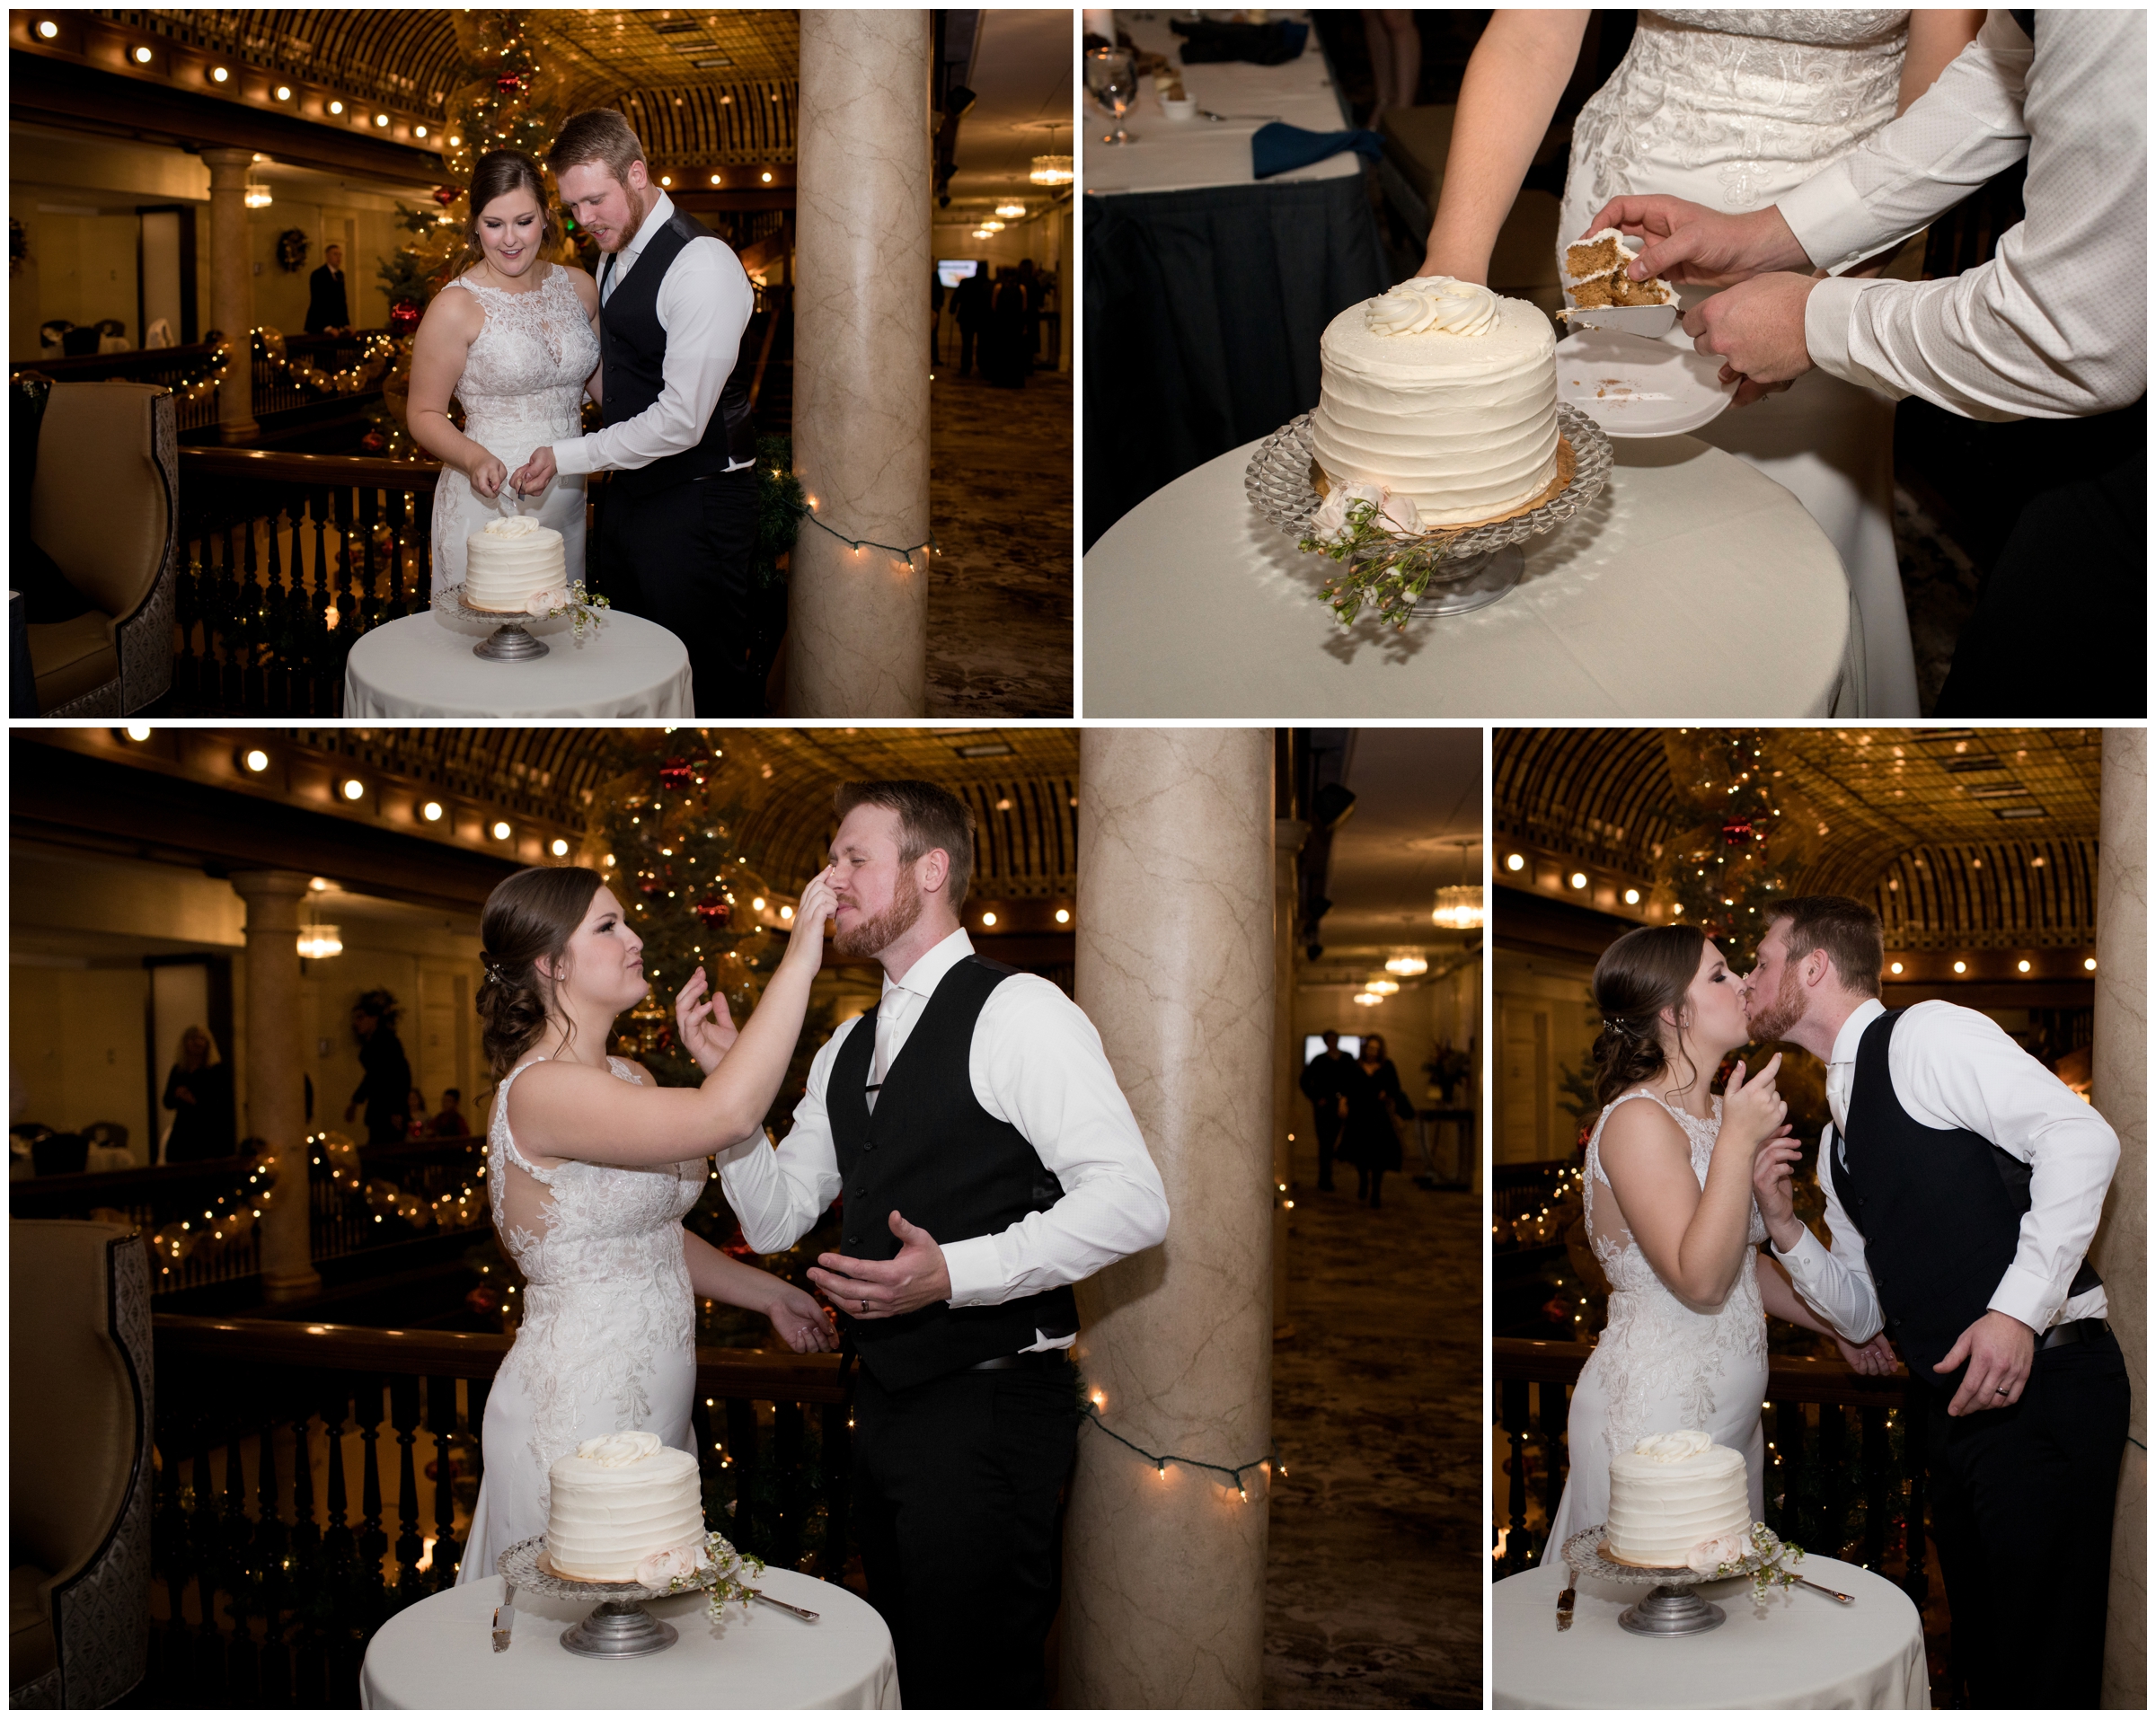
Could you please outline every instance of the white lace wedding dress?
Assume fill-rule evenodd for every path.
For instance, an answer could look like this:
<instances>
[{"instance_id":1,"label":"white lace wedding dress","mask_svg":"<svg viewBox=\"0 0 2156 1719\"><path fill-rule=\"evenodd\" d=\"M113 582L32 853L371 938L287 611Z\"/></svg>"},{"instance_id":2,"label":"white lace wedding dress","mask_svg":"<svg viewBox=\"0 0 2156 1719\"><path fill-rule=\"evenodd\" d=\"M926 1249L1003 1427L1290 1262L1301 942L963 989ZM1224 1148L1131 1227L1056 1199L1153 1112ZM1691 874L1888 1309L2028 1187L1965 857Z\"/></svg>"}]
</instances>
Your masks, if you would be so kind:
<instances>
[{"instance_id":1,"label":"white lace wedding dress","mask_svg":"<svg viewBox=\"0 0 2156 1719\"><path fill-rule=\"evenodd\" d=\"M705 1159L635 1169L570 1159L551 1169L535 1168L517 1149L507 1121L508 1091L529 1062L502 1080L489 1133L487 1183L496 1234L526 1278L522 1322L487 1399L482 1432L483 1472L458 1584L490 1576L503 1550L545 1529L550 1466L584 1440L623 1430L649 1430L673 1449L693 1450L690 1419L694 1381L694 1296L685 1260L681 1221L701 1195L709 1174ZM631 1064L609 1058L615 1077L636 1083Z\"/></svg>"},{"instance_id":2,"label":"white lace wedding dress","mask_svg":"<svg viewBox=\"0 0 2156 1719\"><path fill-rule=\"evenodd\" d=\"M1759 1412L1768 1376L1765 1317L1751 1253L1767 1236L1755 1205L1750 1214L1746 1256L1727 1299L1719 1308L1702 1309L1683 1301L1666 1286L1634 1240L1601 1166L1598 1145L1610 1115L1621 1104L1635 1099L1663 1103L1653 1092L1635 1088L1606 1106L1587 1147L1583 1186L1590 1245L1611 1286L1607 1323L1573 1393L1568 1423L1569 1476L1548 1542L1552 1559L1568 1535L1607 1521L1611 1459L1649 1435L1695 1428L1746 1456L1754 1521L1763 1520L1763 1441ZM1687 1134L1694 1170L1703 1187L1722 1113L1718 1097L1710 1120L1663 1105Z\"/></svg>"},{"instance_id":3,"label":"white lace wedding dress","mask_svg":"<svg viewBox=\"0 0 2156 1719\"><path fill-rule=\"evenodd\" d=\"M1609 82L1586 102L1575 124L1560 229L1560 248L1586 232L1590 218L1615 196L1666 193L1729 213L1762 208L1851 150L1869 133L1895 118L1910 13L1901 11L1811 10L1641 12L1630 49ZM1851 645L1836 716L1916 717L1919 713L1913 653L1892 534L1893 401L1814 368L1787 392L1724 413L1693 435L1741 458L1795 494L1838 551L1851 588ZM1689 287L1681 293L1687 309L1707 293Z\"/></svg>"},{"instance_id":4,"label":"white lace wedding dress","mask_svg":"<svg viewBox=\"0 0 2156 1719\"><path fill-rule=\"evenodd\" d=\"M484 325L468 349L465 368L453 392L465 412L464 433L516 472L536 449L580 436L580 406L586 383L599 362L599 343L565 268L542 263L546 274L536 287L519 292L480 285L465 275L443 288L470 291L484 307ZM445 465L437 487L432 529L432 590L438 592L464 579L466 539L493 519L516 511L562 533L568 579L585 577L586 482L583 475L557 476L537 498L519 500L505 485L497 500L476 496L464 472Z\"/></svg>"}]
</instances>

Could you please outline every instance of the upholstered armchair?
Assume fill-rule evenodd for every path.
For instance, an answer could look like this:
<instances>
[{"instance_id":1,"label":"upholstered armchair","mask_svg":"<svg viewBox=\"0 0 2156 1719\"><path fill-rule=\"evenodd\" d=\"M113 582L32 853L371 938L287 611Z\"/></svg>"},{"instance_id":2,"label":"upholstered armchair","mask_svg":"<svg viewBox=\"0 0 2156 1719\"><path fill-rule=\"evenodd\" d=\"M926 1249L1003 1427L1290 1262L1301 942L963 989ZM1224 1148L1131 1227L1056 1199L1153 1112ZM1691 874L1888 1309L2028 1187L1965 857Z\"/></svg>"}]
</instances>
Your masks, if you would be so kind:
<instances>
[{"instance_id":1,"label":"upholstered armchair","mask_svg":"<svg viewBox=\"0 0 2156 1719\"><path fill-rule=\"evenodd\" d=\"M105 382L53 384L39 435L31 533L93 608L71 620L26 628L40 713L46 716L121 716L145 709L169 691L172 681L178 528L176 408L170 390L146 384Z\"/></svg>"},{"instance_id":2,"label":"upholstered armchair","mask_svg":"<svg viewBox=\"0 0 2156 1719\"><path fill-rule=\"evenodd\" d=\"M95 1222L25 1220L10 1221L10 1277L11 1706L108 1706L142 1683L147 1662L153 1500L152 1337L147 1253L141 1236L127 1227Z\"/></svg>"}]
</instances>

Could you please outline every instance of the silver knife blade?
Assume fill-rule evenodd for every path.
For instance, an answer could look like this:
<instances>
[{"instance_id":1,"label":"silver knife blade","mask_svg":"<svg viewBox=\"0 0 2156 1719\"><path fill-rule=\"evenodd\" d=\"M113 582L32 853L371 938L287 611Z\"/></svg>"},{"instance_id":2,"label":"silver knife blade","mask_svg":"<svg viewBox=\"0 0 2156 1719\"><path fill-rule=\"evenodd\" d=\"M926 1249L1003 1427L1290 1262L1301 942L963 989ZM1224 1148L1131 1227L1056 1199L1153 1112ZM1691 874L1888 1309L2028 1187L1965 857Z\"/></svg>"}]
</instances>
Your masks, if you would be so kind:
<instances>
[{"instance_id":1,"label":"silver knife blade","mask_svg":"<svg viewBox=\"0 0 2156 1719\"><path fill-rule=\"evenodd\" d=\"M807 1621L817 1622L821 1618L819 1613L776 1599L758 1590L752 1588L744 1588L749 1597L792 1614Z\"/></svg>"},{"instance_id":2,"label":"silver knife blade","mask_svg":"<svg viewBox=\"0 0 2156 1719\"><path fill-rule=\"evenodd\" d=\"M1560 1633L1568 1630L1572 1625L1576 1591L1568 1582L1560 1594L1557 1606L1556 1626Z\"/></svg>"},{"instance_id":3,"label":"silver knife blade","mask_svg":"<svg viewBox=\"0 0 2156 1719\"><path fill-rule=\"evenodd\" d=\"M494 1610L491 1626L492 1649L496 1653L507 1652L510 1644L514 1621L514 1587L505 1583L504 1601Z\"/></svg>"}]
</instances>

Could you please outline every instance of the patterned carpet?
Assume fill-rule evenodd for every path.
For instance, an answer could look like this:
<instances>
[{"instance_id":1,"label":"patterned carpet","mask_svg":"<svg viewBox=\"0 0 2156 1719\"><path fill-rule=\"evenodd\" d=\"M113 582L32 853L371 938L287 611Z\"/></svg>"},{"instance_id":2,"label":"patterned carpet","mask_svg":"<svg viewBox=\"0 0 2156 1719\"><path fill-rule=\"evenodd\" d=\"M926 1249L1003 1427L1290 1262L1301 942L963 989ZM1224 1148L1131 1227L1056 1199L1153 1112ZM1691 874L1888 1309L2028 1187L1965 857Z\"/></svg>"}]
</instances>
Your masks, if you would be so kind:
<instances>
[{"instance_id":1,"label":"patterned carpet","mask_svg":"<svg viewBox=\"0 0 2156 1719\"><path fill-rule=\"evenodd\" d=\"M1482 1256L1480 1195L1418 1189L1405 1173L1387 1176L1383 1208L1373 1212L1356 1202L1353 1168L1341 1169L1331 1194L1316 1192L1315 1147L1295 1164L1296 1209L1290 1216L1291 1340L1275 1349L1274 1432L1287 1474L1275 1485L1269 1534L1264 1702L1268 1708L1479 1707L1482 1705Z\"/></svg>"},{"instance_id":2,"label":"patterned carpet","mask_svg":"<svg viewBox=\"0 0 2156 1719\"><path fill-rule=\"evenodd\" d=\"M942 718L1069 718L1074 714L1074 462L1072 379L1037 372L1022 390L1003 390L956 375L956 366L939 366L932 392L932 522L943 554L933 564L929 602L928 715Z\"/></svg>"}]
</instances>

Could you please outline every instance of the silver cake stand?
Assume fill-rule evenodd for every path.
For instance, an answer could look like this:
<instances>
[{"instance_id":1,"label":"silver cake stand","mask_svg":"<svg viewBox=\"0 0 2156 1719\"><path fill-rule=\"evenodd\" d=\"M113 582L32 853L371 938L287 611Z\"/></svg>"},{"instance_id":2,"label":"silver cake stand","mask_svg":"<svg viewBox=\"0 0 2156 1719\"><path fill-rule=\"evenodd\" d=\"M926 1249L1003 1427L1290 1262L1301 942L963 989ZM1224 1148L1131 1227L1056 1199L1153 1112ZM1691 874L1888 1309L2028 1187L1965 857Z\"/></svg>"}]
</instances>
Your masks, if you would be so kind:
<instances>
[{"instance_id":1,"label":"silver cake stand","mask_svg":"<svg viewBox=\"0 0 2156 1719\"><path fill-rule=\"evenodd\" d=\"M1620 1614L1619 1626L1632 1634L1662 1639L1684 1636L1710 1631L1725 1621L1726 1612L1692 1591L1698 1585L1749 1575L1773 1564L1781 1554L1781 1544L1772 1531L1755 1526L1750 1542L1754 1553L1719 1574L1704 1575L1689 1568L1647 1568L1617 1562L1603 1553L1607 1524L1600 1524L1574 1534L1563 1545L1561 1556L1577 1578L1591 1578L1629 1587L1651 1589L1650 1592Z\"/></svg>"},{"instance_id":2,"label":"silver cake stand","mask_svg":"<svg viewBox=\"0 0 2156 1719\"><path fill-rule=\"evenodd\" d=\"M676 1628L644 1610L644 1602L694 1591L708 1584L710 1577L676 1588L652 1588L638 1582L581 1582L553 1574L541 1564L545 1541L542 1535L516 1544L501 1554L496 1566L511 1593L521 1591L571 1600L597 1600L597 1606L585 1619L564 1631L560 1639L564 1650L581 1656L604 1659L636 1657L662 1651L678 1640Z\"/></svg>"},{"instance_id":3,"label":"silver cake stand","mask_svg":"<svg viewBox=\"0 0 2156 1719\"><path fill-rule=\"evenodd\" d=\"M1561 432L1574 451L1575 469L1571 481L1555 496L1520 515L1458 532L1435 531L1418 540L1439 560L1411 613L1418 619L1471 612L1500 600L1523 577L1526 560L1519 546L1532 537L1554 530L1576 516L1603 489L1614 457L1608 436L1581 411L1560 401L1556 409ZM1314 454L1306 412L1265 439L1245 470L1245 491L1252 503L1269 522L1299 542L1308 533L1309 521L1321 504L1311 476ZM1414 540L1394 539L1388 549L1413 548Z\"/></svg>"},{"instance_id":4,"label":"silver cake stand","mask_svg":"<svg viewBox=\"0 0 2156 1719\"><path fill-rule=\"evenodd\" d=\"M510 662L535 659L549 654L549 646L526 630L526 624L548 618L544 613L519 613L475 609L464 601L464 585L461 582L434 594L431 606L472 620L498 624L497 630L473 647L473 655L488 661Z\"/></svg>"}]
</instances>

